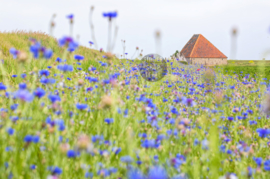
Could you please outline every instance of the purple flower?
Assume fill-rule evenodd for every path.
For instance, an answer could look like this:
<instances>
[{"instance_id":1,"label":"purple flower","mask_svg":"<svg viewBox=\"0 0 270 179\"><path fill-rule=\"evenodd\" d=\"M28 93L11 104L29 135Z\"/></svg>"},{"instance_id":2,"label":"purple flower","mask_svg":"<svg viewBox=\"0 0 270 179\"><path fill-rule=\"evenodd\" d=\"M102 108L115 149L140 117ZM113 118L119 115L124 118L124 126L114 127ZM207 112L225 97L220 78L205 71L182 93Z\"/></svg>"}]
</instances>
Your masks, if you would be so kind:
<instances>
[{"instance_id":1,"label":"purple flower","mask_svg":"<svg viewBox=\"0 0 270 179\"><path fill-rule=\"evenodd\" d=\"M88 42L92 45L95 44L91 41Z\"/></svg>"},{"instance_id":2,"label":"purple flower","mask_svg":"<svg viewBox=\"0 0 270 179\"><path fill-rule=\"evenodd\" d=\"M36 169L36 166L34 165L30 165L30 169L32 170Z\"/></svg>"},{"instance_id":3,"label":"purple flower","mask_svg":"<svg viewBox=\"0 0 270 179\"><path fill-rule=\"evenodd\" d=\"M270 133L270 129L266 129L258 128L256 131L259 135L262 139L263 138L267 137Z\"/></svg>"},{"instance_id":4,"label":"purple flower","mask_svg":"<svg viewBox=\"0 0 270 179\"><path fill-rule=\"evenodd\" d=\"M56 80L53 78L46 78L44 75L40 80L41 83L44 84L54 84Z\"/></svg>"},{"instance_id":5,"label":"purple flower","mask_svg":"<svg viewBox=\"0 0 270 179\"><path fill-rule=\"evenodd\" d=\"M77 103L76 106L77 109L82 110L86 109L88 106L87 104L81 104Z\"/></svg>"},{"instance_id":6,"label":"purple flower","mask_svg":"<svg viewBox=\"0 0 270 179\"><path fill-rule=\"evenodd\" d=\"M253 159L259 167L262 165L263 159L259 157L257 158L253 157Z\"/></svg>"},{"instance_id":7,"label":"purple flower","mask_svg":"<svg viewBox=\"0 0 270 179\"><path fill-rule=\"evenodd\" d=\"M19 85L19 89L23 90L27 88L27 87L26 83L20 83Z\"/></svg>"},{"instance_id":8,"label":"purple flower","mask_svg":"<svg viewBox=\"0 0 270 179\"><path fill-rule=\"evenodd\" d=\"M4 84L0 83L0 90L6 90L6 86Z\"/></svg>"},{"instance_id":9,"label":"purple flower","mask_svg":"<svg viewBox=\"0 0 270 179\"><path fill-rule=\"evenodd\" d=\"M54 167L49 167L48 170L51 171L52 175L60 175L62 173L62 169L56 166Z\"/></svg>"},{"instance_id":10,"label":"purple flower","mask_svg":"<svg viewBox=\"0 0 270 179\"><path fill-rule=\"evenodd\" d=\"M269 171L270 171L270 160L266 160L264 163L264 170Z\"/></svg>"},{"instance_id":11,"label":"purple flower","mask_svg":"<svg viewBox=\"0 0 270 179\"><path fill-rule=\"evenodd\" d=\"M67 46L68 48L67 50L71 52L75 51L78 47L79 46L78 43L75 42L72 38L73 37L69 37L65 36L63 38L59 39L58 44L59 42L59 46Z\"/></svg>"},{"instance_id":12,"label":"purple flower","mask_svg":"<svg viewBox=\"0 0 270 179\"><path fill-rule=\"evenodd\" d=\"M163 167L157 166L150 168L149 172L148 173L148 179L167 179L169 178L166 171Z\"/></svg>"},{"instance_id":13,"label":"purple flower","mask_svg":"<svg viewBox=\"0 0 270 179\"><path fill-rule=\"evenodd\" d=\"M24 142L30 143L31 141L32 143L32 136L30 135L26 135L24 138Z\"/></svg>"},{"instance_id":14,"label":"purple flower","mask_svg":"<svg viewBox=\"0 0 270 179\"><path fill-rule=\"evenodd\" d=\"M185 104L187 106L192 107L196 105L196 103L192 100L194 99L188 98L183 98L182 100L183 104Z\"/></svg>"},{"instance_id":15,"label":"purple flower","mask_svg":"<svg viewBox=\"0 0 270 179\"><path fill-rule=\"evenodd\" d=\"M76 152L73 150L68 150L67 153L67 157L70 158L75 158L76 156Z\"/></svg>"},{"instance_id":16,"label":"purple flower","mask_svg":"<svg viewBox=\"0 0 270 179\"><path fill-rule=\"evenodd\" d=\"M74 66L65 64L63 65L59 65L58 64L57 69L64 72L69 72L67 71L72 72L73 71L73 67Z\"/></svg>"},{"instance_id":17,"label":"purple flower","mask_svg":"<svg viewBox=\"0 0 270 179\"><path fill-rule=\"evenodd\" d=\"M19 51L14 48L11 48L9 52L12 54L14 59L16 59L18 54L19 54Z\"/></svg>"},{"instance_id":18,"label":"purple flower","mask_svg":"<svg viewBox=\"0 0 270 179\"><path fill-rule=\"evenodd\" d=\"M58 57L57 56L56 62L57 62L61 63L62 61L62 59Z\"/></svg>"},{"instance_id":19,"label":"purple flower","mask_svg":"<svg viewBox=\"0 0 270 179\"><path fill-rule=\"evenodd\" d=\"M110 21L112 18L116 18L117 16L117 12L106 12L108 13L103 13L103 17L108 17Z\"/></svg>"},{"instance_id":20,"label":"purple flower","mask_svg":"<svg viewBox=\"0 0 270 179\"><path fill-rule=\"evenodd\" d=\"M107 118L103 121L106 122L108 124L110 124L114 122L113 118Z\"/></svg>"},{"instance_id":21,"label":"purple flower","mask_svg":"<svg viewBox=\"0 0 270 179\"><path fill-rule=\"evenodd\" d=\"M125 163L132 163L133 161L132 157L128 156L124 156L120 158L121 161Z\"/></svg>"},{"instance_id":22,"label":"purple flower","mask_svg":"<svg viewBox=\"0 0 270 179\"><path fill-rule=\"evenodd\" d=\"M38 58L39 57L39 53L41 50L46 50L44 48L42 49L42 47L40 43L38 42L34 43L34 44L30 46L30 52L33 54L34 58Z\"/></svg>"},{"instance_id":23,"label":"purple flower","mask_svg":"<svg viewBox=\"0 0 270 179\"><path fill-rule=\"evenodd\" d=\"M25 79L24 78L28 75L24 74L21 74L21 78Z\"/></svg>"},{"instance_id":24,"label":"purple flower","mask_svg":"<svg viewBox=\"0 0 270 179\"><path fill-rule=\"evenodd\" d=\"M39 136L32 136L32 139L33 143L38 143L39 141Z\"/></svg>"},{"instance_id":25,"label":"purple flower","mask_svg":"<svg viewBox=\"0 0 270 179\"><path fill-rule=\"evenodd\" d=\"M15 92L14 97L23 101L27 102L31 102L34 98L34 96L27 90L17 90L19 91Z\"/></svg>"},{"instance_id":26,"label":"purple flower","mask_svg":"<svg viewBox=\"0 0 270 179\"><path fill-rule=\"evenodd\" d=\"M50 59L53 55L53 51L50 49L45 49L45 51L43 53L44 58L46 59Z\"/></svg>"},{"instance_id":27,"label":"purple flower","mask_svg":"<svg viewBox=\"0 0 270 179\"><path fill-rule=\"evenodd\" d=\"M74 55L74 59L79 61L84 59L84 56L80 55Z\"/></svg>"},{"instance_id":28,"label":"purple flower","mask_svg":"<svg viewBox=\"0 0 270 179\"><path fill-rule=\"evenodd\" d=\"M229 121L233 121L234 119L234 117L230 116L228 118Z\"/></svg>"},{"instance_id":29,"label":"purple flower","mask_svg":"<svg viewBox=\"0 0 270 179\"><path fill-rule=\"evenodd\" d=\"M43 97L46 93L44 89L40 88L38 88L34 91L34 95L39 98Z\"/></svg>"},{"instance_id":30,"label":"purple flower","mask_svg":"<svg viewBox=\"0 0 270 179\"><path fill-rule=\"evenodd\" d=\"M74 15L72 14L70 14L66 16L68 19L72 20L74 17Z\"/></svg>"},{"instance_id":31,"label":"purple flower","mask_svg":"<svg viewBox=\"0 0 270 179\"><path fill-rule=\"evenodd\" d=\"M39 75L44 76L42 75L46 76L49 76L50 74L51 73L47 70L40 70L39 73Z\"/></svg>"},{"instance_id":32,"label":"purple flower","mask_svg":"<svg viewBox=\"0 0 270 179\"><path fill-rule=\"evenodd\" d=\"M61 101L61 98L57 95L49 95L48 97L51 102L54 103L57 101Z\"/></svg>"},{"instance_id":33,"label":"purple flower","mask_svg":"<svg viewBox=\"0 0 270 179\"><path fill-rule=\"evenodd\" d=\"M9 135L13 135L15 130L11 128L9 128L8 127L7 132Z\"/></svg>"},{"instance_id":34,"label":"purple flower","mask_svg":"<svg viewBox=\"0 0 270 179\"><path fill-rule=\"evenodd\" d=\"M128 173L128 179L145 179L145 177L142 172L138 169L131 169Z\"/></svg>"}]
</instances>

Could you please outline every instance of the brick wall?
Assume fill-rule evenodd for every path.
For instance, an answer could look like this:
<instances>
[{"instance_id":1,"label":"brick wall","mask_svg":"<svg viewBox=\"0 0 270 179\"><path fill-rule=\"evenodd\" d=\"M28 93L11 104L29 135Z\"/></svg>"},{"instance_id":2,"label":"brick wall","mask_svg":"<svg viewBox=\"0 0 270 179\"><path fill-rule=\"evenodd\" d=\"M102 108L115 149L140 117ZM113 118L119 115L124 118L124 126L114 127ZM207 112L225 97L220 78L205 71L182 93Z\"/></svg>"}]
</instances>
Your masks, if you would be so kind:
<instances>
[{"instance_id":1,"label":"brick wall","mask_svg":"<svg viewBox=\"0 0 270 179\"><path fill-rule=\"evenodd\" d=\"M186 58L186 60L188 63L189 64L200 64L212 66L215 65L227 65L227 58Z\"/></svg>"}]
</instances>

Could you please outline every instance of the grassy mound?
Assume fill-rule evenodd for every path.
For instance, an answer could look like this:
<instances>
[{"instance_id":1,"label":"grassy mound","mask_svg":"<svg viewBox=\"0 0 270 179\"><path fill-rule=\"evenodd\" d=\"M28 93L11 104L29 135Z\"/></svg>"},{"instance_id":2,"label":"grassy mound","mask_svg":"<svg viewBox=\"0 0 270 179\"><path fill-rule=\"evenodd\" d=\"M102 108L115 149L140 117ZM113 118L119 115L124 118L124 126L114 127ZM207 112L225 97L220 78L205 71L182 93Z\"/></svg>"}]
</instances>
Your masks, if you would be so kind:
<instances>
[{"instance_id":1,"label":"grassy mound","mask_svg":"<svg viewBox=\"0 0 270 179\"><path fill-rule=\"evenodd\" d=\"M19 50L28 51L29 49L30 43L29 39L32 38L36 39L36 40L41 42L43 46L48 47L52 49L54 53L53 59L58 58L56 57L61 57L64 51L64 48L59 47L57 40L57 39L54 38L45 33L41 32L31 32L19 31L15 31L13 32L0 32L0 48L5 58L9 58L12 59L12 55L9 52L10 48L15 48ZM104 53L99 52L99 51L82 46L80 46L76 53L85 56L86 60L96 58L101 58Z\"/></svg>"},{"instance_id":2,"label":"grassy mound","mask_svg":"<svg viewBox=\"0 0 270 179\"><path fill-rule=\"evenodd\" d=\"M4 32L0 33L0 58L4 64L6 71L6 75L10 81L14 81L13 74L30 73L38 69L45 69L49 66L52 66L51 70L54 71L57 69L58 62L55 61L58 56L63 60L67 60L67 63L72 62L73 66L76 62L74 59L74 54L83 55L85 59L81 62L82 64L79 69L75 68L75 72L82 70L86 71L90 67L95 67L99 69L100 67L99 61L108 61L103 58L106 52L100 52L100 51L81 46L74 52L67 52L65 47L59 47L58 40L52 37L45 33L41 32L33 32L17 31L12 32ZM41 45L53 51L53 57L47 60L43 59L42 60L33 58L33 55L29 51L31 44L31 38L41 42ZM13 55L9 52L12 47L18 50L27 54L28 59L26 63L19 63L17 59L13 59ZM0 80L2 80L2 75L0 75Z\"/></svg>"}]
</instances>

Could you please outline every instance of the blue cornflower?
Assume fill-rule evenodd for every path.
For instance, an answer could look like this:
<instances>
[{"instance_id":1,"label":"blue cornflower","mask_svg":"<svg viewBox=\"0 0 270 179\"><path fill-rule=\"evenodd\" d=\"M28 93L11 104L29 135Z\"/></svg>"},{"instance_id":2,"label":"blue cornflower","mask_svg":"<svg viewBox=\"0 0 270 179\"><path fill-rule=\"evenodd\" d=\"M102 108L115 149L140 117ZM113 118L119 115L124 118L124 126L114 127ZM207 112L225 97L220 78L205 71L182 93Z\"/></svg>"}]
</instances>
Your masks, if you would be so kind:
<instances>
[{"instance_id":1,"label":"blue cornflower","mask_svg":"<svg viewBox=\"0 0 270 179\"><path fill-rule=\"evenodd\" d=\"M106 122L108 124L110 124L114 122L113 118L107 118L103 121Z\"/></svg>"},{"instance_id":2,"label":"blue cornflower","mask_svg":"<svg viewBox=\"0 0 270 179\"><path fill-rule=\"evenodd\" d=\"M192 100L194 99L189 98L185 98L181 100L184 100L182 101L184 105L185 104L187 106L191 107L196 105L196 103Z\"/></svg>"},{"instance_id":3,"label":"blue cornflower","mask_svg":"<svg viewBox=\"0 0 270 179\"><path fill-rule=\"evenodd\" d=\"M112 18L116 18L117 16L117 12L106 12L108 13L103 13L103 17L108 17L110 21Z\"/></svg>"},{"instance_id":4,"label":"blue cornflower","mask_svg":"<svg viewBox=\"0 0 270 179\"><path fill-rule=\"evenodd\" d=\"M120 158L121 161L125 163L132 163L133 161L132 157L128 156L124 156Z\"/></svg>"},{"instance_id":5,"label":"blue cornflower","mask_svg":"<svg viewBox=\"0 0 270 179\"><path fill-rule=\"evenodd\" d=\"M10 51L9 51L13 56L14 59L16 59L18 54L19 54L19 51L14 48L10 48Z\"/></svg>"},{"instance_id":6,"label":"blue cornflower","mask_svg":"<svg viewBox=\"0 0 270 179\"><path fill-rule=\"evenodd\" d=\"M18 76L16 75L12 75L13 78L16 78Z\"/></svg>"},{"instance_id":7,"label":"blue cornflower","mask_svg":"<svg viewBox=\"0 0 270 179\"><path fill-rule=\"evenodd\" d=\"M49 95L48 97L52 103L55 103L57 101L61 101L61 98L57 95Z\"/></svg>"},{"instance_id":8,"label":"blue cornflower","mask_svg":"<svg viewBox=\"0 0 270 179\"><path fill-rule=\"evenodd\" d=\"M23 101L27 102L31 102L34 98L34 97L29 91L25 90L19 90L15 92L14 97Z\"/></svg>"},{"instance_id":9,"label":"blue cornflower","mask_svg":"<svg viewBox=\"0 0 270 179\"><path fill-rule=\"evenodd\" d=\"M228 118L229 121L233 121L234 119L234 117L230 116Z\"/></svg>"},{"instance_id":10,"label":"blue cornflower","mask_svg":"<svg viewBox=\"0 0 270 179\"><path fill-rule=\"evenodd\" d=\"M23 78L24 79L27 75L23 73L22 75L21 73L21 78Z\"/></svg>"},{"instance_id":11,"label":"blue cornflower","mask_svg":"<svg viewBox=\"0 0 270 179\"><path fill-rule=\"evenodd\" d=\"M43 53L44 58L46 59L50 59L53 55L53 51L50 49L45 49L45 51Z\"/></svg>"},{"instance_id":12,"label":"blue cornflower","mask_svg":"<svg viewBox=\"0 0 270 179\"><path fill-rule=\"evenodd\" d=\"M49 169L50 172L51 170L52 175L60 175L62 173L62 169L56 166L55 167L51 167L47 168Z\"/></svg>"},{"instance_id":13,"label":"blue cornflower","mask_svg":"<svg viewBox=\"0 0 270 179\"><path fill-rule=\"evenodd\" d=\"M77 103L76 106L77 109L82 110L86 109L88 106L87 104L81 104Z\"/></svg>"},{"instance_id":14,"label":"blue cornflower","mask_svg":"<svg viewBox=\"0 0 270 179\"><path fill-rule=\"evenodd\" d=\"M26 135L24 138L24 142L30 143L31 141L32 143L32 136L30 135Z\"/></svg>"},{"instance_id":15,"label":"blue cornflower","mask_svg":"<svg viewBox=\"0 0 270 179\"><path fill-rule=\"evenodd\" d=\"M58 64L57 69L64 72L69 72L67 71L72 72L73 71L73 67L74 66L65 64L63 65L59 65Z\"/></svg>"},{"instance_id":16,"label":"blue cornflower","mask_svg":"<svg viewBox=\"0 0 270 179\"><path fill-rule=\"evenodd\" d=\"M32 136L32 142L34 143L38 143L39 141L39 136Z\"/></svg>"},{"instance_id":17,"label":"blue cornflower","mask_svg":"<svg viewBox=\"0 0 270 179\"><path fill-rule=\"evenodd\" d=\"M152 139L151 140L145 139L147 140L143 140L141 146L144 148L154 148L158 147L158 143L157 145L156 140Z\"/></svg>"},{"instance_id":18,"label":"blue cornflower","mask_svg":"<svg viewBox=\"0 0 270 179\"><path fill-rule=\"evenodd\" d=\"M266 160L264 163L264 170L269 171L270 171L270 160Z\"/></svg>"},{"instance_id":19,"label":"blue cornflower","mask_svg":"<svg viewBox=\"0 0 270 179\"><path fill-rule=\"evenodd\" d=\"M84 56L80 55L74 55L74 59L79 61L84 59Z\"/></svg>"},{"instance_id":20,"label":"blue cornflower","mask_svg":"<svg viewBox=\"0 0 270 179\"><path fill-rule=\"evenodd\" d=\"M62 61L62 59L58 57L57 56L56 62L57 62L61 63Z\"/></svg>"},{"instance_id":21,"label":"blue cornflower","mask_svg":"<svg viewBox=\"0 0 270 179\"><path fill-rule=\"evenodd\" d=\"M34 95L39 98L43 97L46 93L44 89L40 88L38 88L34 91Z\"/></svg>"},{"instance_id":22,"label":"blue cornflower","mask_svg":"<svg viewBox=\"0 0 270 179\"><path fill-rule=\"evenodd\" d=\"M255 158L257 157L253 157L253 159L259 167L262 165L263 159L261 157Z\"/></svg>"},{"instance_id":23,"label":"blue cornflower","mask_svg":"<svg viewBox=\"0 0 270 179\"><path fill-rule=\"evenodd\" d=\"M34 44L30 46L30 52L33 54L34 58L38 58L39 56L39 52L43 50L43 51L46 49L42 48L42 47L40 43L39 42L35 42Z\"/></svg>"},{"instance_id":24,"label":"blue cornflower","mask_svg":"<svg viewBox=\"0 0 270 179\"><path fill-rule=\"evenodd\" d=\"M47 70L40 70L39 73L40 77L41 76L45 75L43 76L49 76L50 74L51 73Z\"/></svg>"},{"instance_id":25,"label":"blue cornflower","mask_svg":"<svg viewBox=\"0 0 270 179\"><path fill-rule=\"evenodd\" d=\"M258 128L256 131L259 135L262 139L263 138L267 137L270 133L270 129L266 129Z\"/></svg>"},{"instance_id":26,"label":"blue cornflower","mask_svg":"<svg viewBox=\"0 0 270 179\"><path fill-rule=\"evenodd\" d=\"M59 42L59 46L67 46L68 48L67 50L71 52L75 51L78 47L79 46L78 43L77 43L70 37L64 36L63 38L59 39L58 44Z\"/></svg>"},{"instance_id":27,"label":"blue cornflower","mask_svg":"<svg viewBox=\"0 0 270 179\"><path fill-rule=\"evenodd\" d=\"M91 41L89 41L90 45L91 45L95 44Z\"/></svg>"},{"instance_id":28,"label":"blue cornflower","mask_svg":"<svg viewBox=\"0 0 270 179\"><path fill-rule=\"evenodd\" d=\"M125 118L128 114L128 110L127 108L124 112L124 113Z\"/></svg>"},{"instance_id":29,"label":"blue cornflower","mask_svg":"<svg viewBox=\"0 0 270 179\"><path fill-rule=\"evenodd\" d=\"M166 170L162 167L158 166L157 166L150 168L150 169L148 173L148 179L167 179L168 177Z\"/></svg>"},{"instance_id":30,"label":"blue cornflower","mask_svg":"<svg viewBox=\"0 0 270 179\"><path fill-rule=\"evenodd\" d=\"M20 83L19 85L19 89L23 90L27 88L27 87L26 83Z\"/></svg>"},{"instance_id":31,"label":"blue cornflower","mask_svg":"<svg viewBox=\"0 0 270 179\"><path fill-rule=\"evenodd\" d=\"M226 147L225 145L221 145L220 148L220 150L224 153L225 153Z\"/></svg>"},{"instance_id":32,"label":"blue cornflower","mask_svg":"<svg viewBox=\"0 0 270 179\"><path fill-rule=\"evenodd\" d=\"M6 90L7 89L5 85L1 83L0 84L0 90Z\"/></svg>"},{"instance_id":33,"label":"blue cornflower","mask_svg":"<svg viewBox=\"0 0 270 179\"><path fill-rule=\"evenodd\" d=\"M42 76L40 80L41 83L44 84L53 84L57 81L53 78L47 78L44 76Z\"/></svg>"},{"instance_id":34,"label":"blue cornflower","mask_svg":"<svg viewBox=\"0 0 270 179\"><path fill-rule=\"evenodd\" d=\"M227 150L227 154L232 154L232 151L231 150Z\"/></svg>"},{"instance_id":35,"label":"blue cornflower","mask_svg":"<svg viewBox=\"0 0 270 179\"><path fill-rule=\"evenodd\" d=\"M30 169L32 170L36 169L36 165L30 165Z\"/></svg>"},{"instance_id":36,"label":"blue cornflower","mask_svg":"<svg viewBox=\"0 0 270 179\"><path fill-rule=\"evenodd\" d=\"M86 172L85 174L85 178L92 178L93 177L93 173L89 172Z\"/></svg>"},{"instance_id":37,"label":"blue cornflower","mask_svg":"<svg viewBox=\"0 0 270 179\"><path fill-rule=\"evenodd\" d=\"M76 152L73 150L68 150L67 153L67 157L70 158L75 158L76 156Z\"/></svg>"},{"instance_id":38,"label":"blue cornflower","mask_svg":"<svg viewBox=\"0 0 270 179\"><path fill-rule=\"evenodd\" d=\"M66 16L68 19L72 20L74 17L74 15L72 14L70 14Z\"/></svg>"},{"instance_id":39,"label":"blue cornflower","mask_svg":"<svg viewBox=\"0 0 270 179\"><path fill-rule=\"evenodd\" d=\"M131 169L128 173L128 179L145 179L145 177L142 172L138 169Z\"/></svg>"},{"instance_id":40,"label":"blue cornflower","mask_svg":"<svg viewBox=\"0 0 270 179\"><path fill-rule=\"evenodd\" d=\"M256 125L257 123L258 122L254 120L250 120L249 123L251 125Z\"/></svg>"},{"instance_id":41,"label":"blue cornflower","mask_svg":"<svg viewBox=\"0 0 270 179\"><path fill-rule=\"evenodd\" d=\"M14 129L10 128L9 129L8 127L7 132L9 135L13 135L15 131Z\"/></svg>"},{"instance_id":42,"label":"blue cornflower","mask_svg":"<svg viewBox=\"0 0 270 179\"><path fill-rule=\"evenodd\" d=\"M115 155L119 154L121 152L121 148L117 148L114 153L115 153Z\"/></svg>"},{"instance_id":43,"label":"blue cornflower","mask_svg":"<svg viewBox=\"0 0 270 179\"><path fill-rule=\"evenodd\" d=\"M18 105L19 104L14 104L10 106L10 109L13 111L17 109Z\"/></svg>"}]
</instances>

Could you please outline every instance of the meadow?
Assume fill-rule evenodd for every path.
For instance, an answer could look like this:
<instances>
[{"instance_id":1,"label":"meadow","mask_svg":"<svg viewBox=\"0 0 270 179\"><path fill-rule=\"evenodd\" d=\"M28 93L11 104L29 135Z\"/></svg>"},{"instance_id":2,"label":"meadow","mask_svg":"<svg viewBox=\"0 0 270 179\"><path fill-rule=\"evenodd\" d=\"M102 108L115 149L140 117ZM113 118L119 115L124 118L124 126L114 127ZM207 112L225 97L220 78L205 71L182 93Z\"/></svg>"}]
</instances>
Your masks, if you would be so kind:
<instances>
[{"instance_id":1,"label":"meadow","mask_svg":"<svg viewBox=\"0 0 270 179\"><path fill-rule=\"evenodd\" d=\"M227 74L200 66L193 66L185 65L176 61L167 61L167 75L159 81L149 82L142 78L137 67L138 62L126 59L118 59L109 53L102 52L85 47L78 46L74 39L67 37L55 39L43 33L19 31L0 33L1 64L0 103L0 178L46 178L50 179L65 178L79 178L144 179L231 178L269 178L270 164L269 138L270 130L269 122L270 100L268 89L269 81L259 75L254 77L246 76L240 78L234 74Z\"/></svg>"},{"instance_id":2,"label":"meadow","mask_svg":"<svg viewBox=\"0 0 270 179\"><path fill-rule=\"evenodd\" d=\"M268 60L228 60L228 64L224 66L215 67L215 70L218 71L222 72L222 73L231 75L234 74L238 75L241 79L242 78L245 76L253 77L258 76L262 76L265 78L270 79L270 61Z\"/></svg>"}]
</instances>

